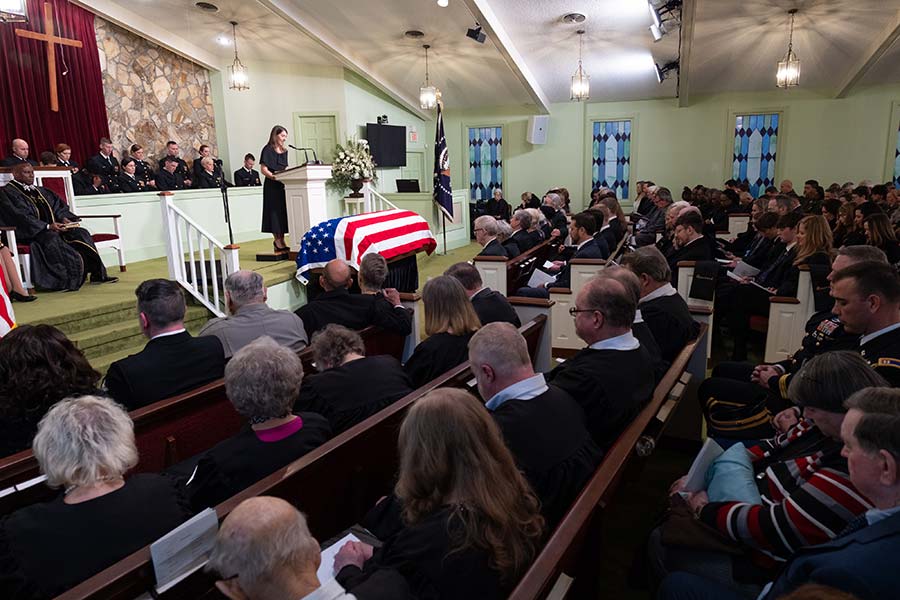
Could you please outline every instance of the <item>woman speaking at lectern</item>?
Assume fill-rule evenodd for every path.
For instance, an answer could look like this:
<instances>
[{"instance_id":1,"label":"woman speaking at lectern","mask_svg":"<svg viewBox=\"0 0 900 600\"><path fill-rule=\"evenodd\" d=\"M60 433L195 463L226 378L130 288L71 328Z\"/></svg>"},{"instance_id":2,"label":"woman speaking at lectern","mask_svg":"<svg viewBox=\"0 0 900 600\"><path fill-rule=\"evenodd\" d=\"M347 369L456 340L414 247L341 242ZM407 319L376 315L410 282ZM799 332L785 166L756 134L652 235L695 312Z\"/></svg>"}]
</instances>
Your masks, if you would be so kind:
<instances>
[{"instance_id":1,"label":"woman speaking at lectern","mask_svg":"<svg viewBox=\"0 0 900 600\"><path fill-rule=\"evenodd\" d=\"M260 170L265 178L263 189L263 206L262 231L272 233L274 238L273 246L276 253L289 251L284 241L285 235L288 231L288 223L284 184L275 179L275 174L286 169L288 165L288 157L286 144L287 132L284 127L277 125L272 128L268 142L261 152L260 159Z\"/></svg>"}]
</instances>

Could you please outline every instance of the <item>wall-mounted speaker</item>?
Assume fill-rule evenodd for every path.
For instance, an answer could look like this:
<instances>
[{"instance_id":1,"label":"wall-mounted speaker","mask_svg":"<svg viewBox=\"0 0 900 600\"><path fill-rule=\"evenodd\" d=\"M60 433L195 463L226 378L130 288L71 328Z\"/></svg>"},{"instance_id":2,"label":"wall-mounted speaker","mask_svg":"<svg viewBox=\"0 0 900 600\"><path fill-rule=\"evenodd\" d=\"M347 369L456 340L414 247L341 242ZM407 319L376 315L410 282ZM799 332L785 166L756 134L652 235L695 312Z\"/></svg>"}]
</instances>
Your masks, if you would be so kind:
<instances>
[{"instance_id":1,"label":"wall-mounted speaker","mask_svg":"<svg viewBox=\"0 0 900 600\"><path fill-rule=\"evenodd\" d=\"M534 145L546 144L549 128L549 121L550 117L547 115L536 115L529 117L526 135L526 141Z\"/></svg>"}]
</instances>

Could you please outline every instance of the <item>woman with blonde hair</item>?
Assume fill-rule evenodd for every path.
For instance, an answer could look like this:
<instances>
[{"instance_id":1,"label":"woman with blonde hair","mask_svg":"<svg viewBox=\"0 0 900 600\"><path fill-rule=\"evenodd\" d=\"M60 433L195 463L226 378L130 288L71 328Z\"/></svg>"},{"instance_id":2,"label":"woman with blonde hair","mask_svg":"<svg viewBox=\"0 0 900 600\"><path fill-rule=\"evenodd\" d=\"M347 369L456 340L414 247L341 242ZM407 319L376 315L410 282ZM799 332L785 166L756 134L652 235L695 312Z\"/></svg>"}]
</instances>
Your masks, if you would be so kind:
<instances>
[{"instance_id":1,"label":"woman with blonde hair","mask_svg":"<svg viewBox=\"0 0 900 600\"><path fill-rule=\"evenodd\" d=\"M0 520L0 598L47 598L56 596L166 534L191 516L183 486L162 475L143 473L124 477L139 462L132 420L122 407L108 398L89 395L66 399L54 405L40 422L33 446L34 455L49 486L64 490L56 499L23 508Z\"/></svg>"},{"instance_id":2,"label":"woman with blonde hair","mask_svg":"<svg viewBox=\"0 0 900 600\"><path fill-rule=\"evenodd\" d=\"M818 215L808 215L800 221L797 233L797 250L796 257L793 262L794 266L818 264L829 265L835 253L832 246L833 240L832 231L825 217Z\"/></svg>"},{"instance_id":3,"label":"woman with blonde hair","mask_svg":"<svg viewBox=\"0 0 900 600\"><path fill-rule=\"evenodd\" d=\"M354 587L370 578L400 573L413 596L422 599L499 599L507 596L535 556L545 523L539 513L538 502L504 442L500 430L479 400L461 389L438 389L427 394L411 408L401 427L398 441L400 460L399 477L393 495L377 504L361 523L386 544L373 556L371 547L362 544L344 545L337 555L334 566L338 581L352 593Z\"/></svg>"},{"instance_id":4,"label":"woman with blonde hair","mask_svg":"<svg viewBox=\"0 0 900 600\"><path fill-rule=\"evenodd\" d=\"M481 323L462 285L457 279L447 276L438 276L425 283L422 294L425 312L425 330L428 338L419 344L404 366L406 372L412 381L414 387L419 387L467 360L468 356L468 342L474 332L480 328Z\"/></svg>"}]
</instances>

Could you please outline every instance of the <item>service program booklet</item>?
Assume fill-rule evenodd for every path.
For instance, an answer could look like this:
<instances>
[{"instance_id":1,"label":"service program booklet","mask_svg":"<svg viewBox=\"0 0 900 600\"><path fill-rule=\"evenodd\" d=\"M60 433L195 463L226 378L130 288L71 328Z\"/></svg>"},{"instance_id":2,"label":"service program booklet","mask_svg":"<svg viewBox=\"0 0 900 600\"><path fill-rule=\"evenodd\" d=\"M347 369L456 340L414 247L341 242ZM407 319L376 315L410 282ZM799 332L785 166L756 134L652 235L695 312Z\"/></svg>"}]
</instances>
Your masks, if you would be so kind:
<instances>
[{"instance_id":1,"label":"service program booklet","mask_svg":"<svg viewBox=\"0 0 900 600\"><path fill-rule=\"evenodd\" d=\"M343 546L349 541L360 542L359 538L353 534L349 533L338 541L327 548L322 550L321 555L321 561L317 573L320 584L323 584L335 578L334 567L334 560L336 555Z\"/></svg>"},{"instance_id":2,"label":"service program booklet","mask_svg":"<svg viewBox=\"0 0 900 600\"><path fill-rule=\"evenodd\" d=\"M720 445L711 438L707 439L696 457L687 475L683 492L695 493L706 489L706 474L710 465L720 456L725 452Z\"/></svg>"},{"instance_id":3,"label":"service program booklet","mask_svg":"<svg viewBox=\"0 0 900 600\"><path fill-rule=\"evenodd\" d=\"M534 288L543 287L548 283L552 283L556 281L556 276L548 273L540 269L534 269L534 270L529 280L527 285Z\"/></svg>"},{"instance_id":4,"label":"service program booklet","mask_svg":"<svg viewBox=\"0 0 900 600\"><path fill-rule=\"evenodd\" d=\"M734 274L740 277L755 277L761 270L742 261L738 261L733 271Z\"/></svg>"},{"instance_id":5,"label":"service program booklet","mask_svg":"<svg viewBox=\"0 0 900 600\"><path fill-rule=\"evenodd\" d=\"M216 539L218 528L218 520L215 510L209 507L150 545L150 551L157 582L157 592L162 593L206 564Z\"/></svg>"}]
</instances>

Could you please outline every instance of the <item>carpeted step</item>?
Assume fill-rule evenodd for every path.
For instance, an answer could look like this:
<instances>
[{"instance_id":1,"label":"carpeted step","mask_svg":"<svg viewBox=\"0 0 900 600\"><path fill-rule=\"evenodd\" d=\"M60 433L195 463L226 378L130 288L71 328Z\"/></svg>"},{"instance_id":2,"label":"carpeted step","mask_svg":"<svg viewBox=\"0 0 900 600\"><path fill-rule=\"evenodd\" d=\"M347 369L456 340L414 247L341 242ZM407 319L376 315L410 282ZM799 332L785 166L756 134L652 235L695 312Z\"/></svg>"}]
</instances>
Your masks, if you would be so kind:
<instances>
[{"instance_id":1,"label":"carpeted step","mask_svg":"<svg viewBox=\"0 0 900 600\"><path fill-rule=\"evenodd\" d=\"M141 331L137 319L132 313L126 319L105 325L87 329L68 336L90 361L107 354L115 354L123 350L131 348L141 348L146 341ZM195 326L199 329L210 318L210 313L203 307L189 306L185 316L186 324L190 329Z\"/></svg>"}]
</instances>

